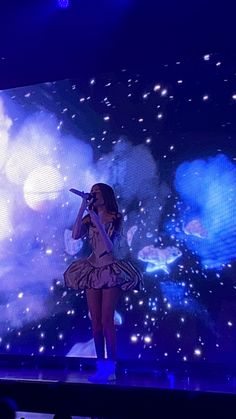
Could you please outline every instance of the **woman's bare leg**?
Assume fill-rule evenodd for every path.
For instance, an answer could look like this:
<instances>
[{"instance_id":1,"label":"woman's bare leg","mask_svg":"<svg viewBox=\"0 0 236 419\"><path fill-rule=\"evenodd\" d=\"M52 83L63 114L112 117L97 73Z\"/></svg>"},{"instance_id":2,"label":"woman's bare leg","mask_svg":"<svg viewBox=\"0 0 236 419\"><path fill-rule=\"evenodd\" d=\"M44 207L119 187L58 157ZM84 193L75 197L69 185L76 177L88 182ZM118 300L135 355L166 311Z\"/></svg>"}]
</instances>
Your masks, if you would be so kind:
<instances>
[{"instance_id":1,"label":"woman's bare leg","mask_svg":"<svg viewBox=\"0 0 236 419\"><path fill-rule=\"evenodd\" d=\"M95 345L96 353L98 359L104 359L105 355L105 346L103 330L102 321L102 290L98 289L87 289L86 294L89 311L91 316L93 336Z\"/></svg>"},{"instance_id":2,"label":"woman's bare leg","mask_svg":"<svg viewBox=\"0 0 236 419\"><path fill-rule=\"evenodd\" d=\"M108 359L116 360L116 334L114 322L114 315L115 309L122 292L120 288L116 287L105 289L102 290L102 318L103 332L105 337L106 343L107 355Z\"/></svg>"}]
</instances>

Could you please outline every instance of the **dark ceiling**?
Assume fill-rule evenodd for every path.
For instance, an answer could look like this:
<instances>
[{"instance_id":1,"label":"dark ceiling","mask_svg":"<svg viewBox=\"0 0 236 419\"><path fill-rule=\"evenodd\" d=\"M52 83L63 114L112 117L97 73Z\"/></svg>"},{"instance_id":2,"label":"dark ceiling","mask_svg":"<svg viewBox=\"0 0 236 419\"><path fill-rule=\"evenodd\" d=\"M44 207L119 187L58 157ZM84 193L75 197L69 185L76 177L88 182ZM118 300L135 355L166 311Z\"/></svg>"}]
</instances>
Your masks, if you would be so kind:
<instances>
[{"instance_id":1,"label":"dark ceiling","mask_svg":"<svg viewBox=\"0 0 236 419\"><path fill-rule=\"evenodd\" d=\"M0 88L4 88L46 81L83 76L90 76L103 72L110 72L127 66L145 72L153 72L160 63L175 59L190 59L196 55L211 52L218 52L222 54L234 53L236 36L235 17L233 3L229 2L200 0L154 0L70 0L71 6L67 9L60 9L56 0L6 1L2 0L0 6Z\"/></svg>"}]
</instances>

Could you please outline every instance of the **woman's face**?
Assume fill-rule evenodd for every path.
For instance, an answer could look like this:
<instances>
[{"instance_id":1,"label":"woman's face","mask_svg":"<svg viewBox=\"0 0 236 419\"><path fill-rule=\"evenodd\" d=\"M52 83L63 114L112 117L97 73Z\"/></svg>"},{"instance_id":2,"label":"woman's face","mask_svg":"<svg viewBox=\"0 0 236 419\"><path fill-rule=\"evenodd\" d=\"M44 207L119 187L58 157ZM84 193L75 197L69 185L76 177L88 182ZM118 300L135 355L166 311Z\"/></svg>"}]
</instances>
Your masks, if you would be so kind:
<instances>
[{"instance_id":1,"label":"woman's face","mask_svg":"<svg viewBox=\"0 0 236 419\"><path fill-rule=\"evenodd\" d=\"M94 185L91 190L91 194L95 196L96 199L93 205L93 206L97 207L102 206L104 205L104 201L103 196L101 190L98 185Z\"/></svg>"}]
</instances>

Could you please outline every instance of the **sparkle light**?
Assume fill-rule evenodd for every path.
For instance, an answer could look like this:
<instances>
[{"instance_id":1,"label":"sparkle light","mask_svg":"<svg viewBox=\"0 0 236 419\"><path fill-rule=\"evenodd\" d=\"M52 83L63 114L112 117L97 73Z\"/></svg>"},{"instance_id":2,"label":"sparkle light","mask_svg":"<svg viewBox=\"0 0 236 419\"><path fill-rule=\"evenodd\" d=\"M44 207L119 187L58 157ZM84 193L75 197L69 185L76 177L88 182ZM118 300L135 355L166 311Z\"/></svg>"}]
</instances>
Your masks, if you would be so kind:
<instances>
[{"instance_id":1,"label":"sparkle light","mask_svg":"<svg viewBox=\"0 0 236 419\"><path fill-rule=\"evenodd\" d=\"M153 90L155 91L155 92L160 90L161 89L161 85L157 84L158 85L155 85Z\"/></svg>"},{"instance_id":2,"label":"sparkle light","mask_svg":"<svg viewBox=\"0 0 236 419\"><path fill-rule=\"evenodd\" d=\"M161 92L161 96L166 96L168 92L167 93L167 89L163 89Z\"/></svg>"},{"instance_id":3,"label":"sparkle light","mask_svg":"<svg viewBox=\"0 0 236 419\"><path fill-rule=\"evenodd\" d=\"M201 356L202 352L201 353L201 349L197 348L194 350L194 354L197 356Z\"/></svg>"},{"instance_id":4,"label":"sparkle light","mask_svg":"<svg viewBox=\"0 0 236 419\"><path fill-rule=\"evenodd\" d=\"M48 255L51 255L53 253L52 249L46 249L46 252L44 252Z\"/></svg>"}]
</instances>

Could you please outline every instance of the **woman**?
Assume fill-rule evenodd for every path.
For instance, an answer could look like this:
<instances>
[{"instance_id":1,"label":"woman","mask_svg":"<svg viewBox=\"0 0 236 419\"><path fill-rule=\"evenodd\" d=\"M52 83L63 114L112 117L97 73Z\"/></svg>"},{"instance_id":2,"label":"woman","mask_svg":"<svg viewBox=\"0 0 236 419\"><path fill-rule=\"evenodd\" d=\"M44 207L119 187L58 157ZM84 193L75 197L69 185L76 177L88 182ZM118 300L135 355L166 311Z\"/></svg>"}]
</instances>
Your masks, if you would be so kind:
<instances>
[{"instance_id":1,"label":"woman","mask_svg":"<svg viewBox=\"0 0 236 419\"><path fill-rule=\"evenodd\" d=\"M82 289L86 291L87 302L91 317L93 334L98 362L97 361L98 370L94 377L94 380L106 379L111 380L115 379L116 341L116 337L114 321L114 314L116 306L122 291L137 289L138 291L142 286L142 277L138 270L129 262L115 258L115 246L120 236L122 217L118 211L118 207L113 189L109 185L102 183L98 183L93 186L91 190L92 199L89 204L87 200L89 194L85 194L75 223L73 227L72 236L75 240L84 237L87 233L92 248L92 252L88 258L84 260L78 260L72 263L66 271L64 275L66 285L77 290ZM104 362L105 354L105 342L108 360ZM88 206L88 213L84 218L83 215Z\"/></svg>"}]
</instances>

